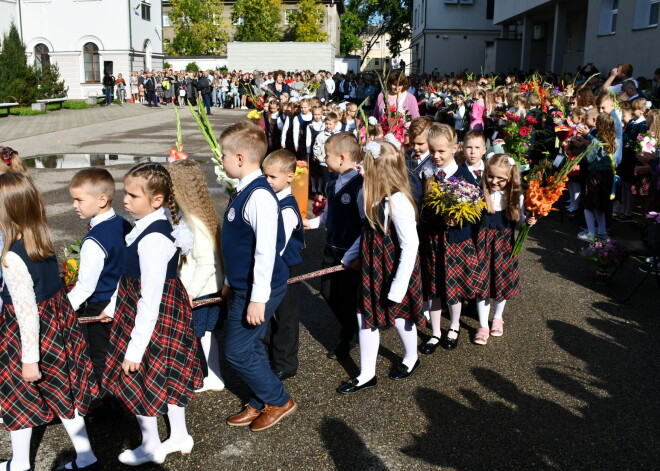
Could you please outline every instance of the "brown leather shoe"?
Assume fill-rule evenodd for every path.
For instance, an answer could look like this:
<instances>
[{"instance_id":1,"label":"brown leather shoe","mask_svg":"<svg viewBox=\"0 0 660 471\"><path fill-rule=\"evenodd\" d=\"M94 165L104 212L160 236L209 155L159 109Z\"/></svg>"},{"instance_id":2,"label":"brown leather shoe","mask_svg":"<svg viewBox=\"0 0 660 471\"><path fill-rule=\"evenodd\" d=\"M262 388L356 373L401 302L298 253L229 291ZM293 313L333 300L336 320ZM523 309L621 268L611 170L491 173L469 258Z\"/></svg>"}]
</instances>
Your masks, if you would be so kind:
<instances>
[{"instance_id":1,"label":"brown leather shoe","mask_svg":"<svg viewBox=\"0 0 660 471\"><path fill-rule=\"evenodd\" d=\"M250 425L251 430L255 432L265 430L275 425L286 416L296 410L297 405L291 398L284 406L278 407L266 404L263 411L260 416L253 421Z\"/></svg>"},{"instance_id":2,"label":"brown leather shoe","mask_svg":"<svg viewBox=\"0 0 660 471\"><path fill-rule=\"evenodd\" d=\"M227 424L231 426L246 426L250 425L253 421L261 415L263 411L256 409L252 407L248 404L246 404L241 412L227 419Z\"/></svg>"}]
</instances>

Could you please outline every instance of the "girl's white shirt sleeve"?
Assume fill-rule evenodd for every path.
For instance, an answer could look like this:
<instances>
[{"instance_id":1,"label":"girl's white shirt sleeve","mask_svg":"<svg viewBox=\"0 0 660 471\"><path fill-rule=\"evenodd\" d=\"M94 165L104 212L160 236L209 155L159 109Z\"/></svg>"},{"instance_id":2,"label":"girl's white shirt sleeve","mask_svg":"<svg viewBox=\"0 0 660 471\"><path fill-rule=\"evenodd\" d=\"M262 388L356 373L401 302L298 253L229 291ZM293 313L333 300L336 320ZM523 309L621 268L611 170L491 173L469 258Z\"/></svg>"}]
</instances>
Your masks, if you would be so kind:
<instances>
[{"instance_id":1,"label":"girl's white shirt sleeve","mask_svg":"<svg viewBox=\"0 0 660 471\"><path fill-rule=\"evenodd\" d=\"M9 251L5 256L5 261L7 266L3 266L3 274L11 297L19 327L22 353L22 363L36 363L40 360L39 343L39 331L40 325L39 314L33 282L26 265L18 255Z\"/></svg>"},{"instance_id":2,"label":"girl's white shirt sleeve","mask_svg":"<svg viewBox=\"0 0 660 471\"><path fill-rule=\"evenodd\" d=\"M385 224L387 224L388 218L392 217L392 222L396 231L401 251L397 270L388 294L388 299L396 303L402 302L408 289L409 282L413 272L418 251L419 243L419 239L415 217L415 208L403 193L397 192L391 196L385 207Z\"/></svg>"},{"instance_id":3,"label":"girl's white shirt sleeve","mask_svg":"<svg viewBox=\"0 0 660 471\"><path fill-rule=\"evenodd\" d=\"M176 247L170 239L159 233L151 233L144 237L138 244L138 255L140 263L141 277L140 281L141 285L140 298L138 302L135 323L125 355L125 359L136 363L140 362L147 347L160 313L160 305L166 278L167 265L176 252Z\"/></svg>"},{"instance_id":4,"label":"girl's white shirt sleeve","mask_svg":"<svg viewBox=\"0 0 660 471\"><path fill-rule=\"evenodd\" d=\"M202 221L197 218L190 216L186 216L185 221L189 224L194 236L194 244L192 249L181 266L180 274L181 280L188 294L191 301L203 295L215 293L220 290L223 277L220 268L218 255L216 252L216 247L206 227ZM214 289L209 293L207 293L209 285L212 280L214 281Z\"/></svg>"},{"instance_id":5,"label":"girl's white shirt sleeve","mask_svg":"<svg viewBox=\"0 0 660 471\"><path fill-rule=\"evenodd\" d=\"M288 131L288 129L290 125L291 117L287 116L284 121L284 123L281 130L281 146L284 150L286 147L286 139Z\"/></svg>"}]
</instances>

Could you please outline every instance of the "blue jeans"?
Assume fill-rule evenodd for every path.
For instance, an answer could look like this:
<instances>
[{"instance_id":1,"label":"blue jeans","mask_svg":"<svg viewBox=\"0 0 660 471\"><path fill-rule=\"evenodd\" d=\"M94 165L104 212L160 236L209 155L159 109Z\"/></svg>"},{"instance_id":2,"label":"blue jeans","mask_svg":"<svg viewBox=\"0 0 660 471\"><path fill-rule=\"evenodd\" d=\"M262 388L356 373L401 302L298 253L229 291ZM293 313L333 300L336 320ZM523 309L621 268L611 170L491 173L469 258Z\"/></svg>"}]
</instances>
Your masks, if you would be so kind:
<instances>
[{"instance_id":1,"label":"blue jeans","mask_svg":"<svg viewBox=\"0 0 660 471\"><path fill-rule=\"evenodd\" d=\"M211 102L211 94L209 93L202 93L202 95L203 103L206 109L206 114L211 114L211 108L210 110Z\"/></svg>"},{"instance_id":2,"label":"blue jeans","mask_svg":"<svg viewBox=\"0 0 660 471\"><path fill-rule=\"evenodd\" d=\"M113 88L111 87L107 87L104 89L105 93L105 104L108 105L112 103L113 101Z\"/></svg>"},{"instance_id":3,"label":"blue jeans","mask_svg":"<svg viewBox=\"0 0 660 471\"><path fill-rule=\"evenodd\" d=\"M240 102L241 104L240 95L237 93L235 93L233 97L234 107L236 108L240 108Z\"/></svg>"},{"instance_id":4,"label":"blue jeans","mask_svg":"<svg viewBox=\"0 0 660 471\"><path fill-rule=\"evenodd\" d=\"M246 320L246 314L249 301L249 291L233 290L233 296L228 305L228 313L225 325L224 346L225 357L249 388L251 392L249 403L254 409L262 409L267 404L278 407L284 406L291 398L284 388L283 384L271 370L267 353L262 340L265 334L269 321L286 293L286 285L271 290L270 300L266 303L265 320L260 326L250 326Z\"/></svg>"},{"instance_id":5,"label":"blue jeans","mask_svg":"<svg viewBox=\"0 0 660 471\"><path fill-rule=\"evenodd\" d=\"M220 93L220 89L218 87L214 87L212 93L212 103L215 107L219 106Z\"/></svg>"}]
</instances>

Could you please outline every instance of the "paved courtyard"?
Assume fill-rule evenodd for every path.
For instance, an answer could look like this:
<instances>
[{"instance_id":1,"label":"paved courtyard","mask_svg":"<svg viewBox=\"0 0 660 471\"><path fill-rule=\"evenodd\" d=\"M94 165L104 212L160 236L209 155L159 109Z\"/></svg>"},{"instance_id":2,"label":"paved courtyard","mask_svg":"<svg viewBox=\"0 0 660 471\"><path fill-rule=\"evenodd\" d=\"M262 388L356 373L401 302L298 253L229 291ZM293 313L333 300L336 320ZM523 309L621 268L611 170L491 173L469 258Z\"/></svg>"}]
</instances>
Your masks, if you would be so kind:
<instances>
[{"instance_id":1,"label":"paved courtyard","mask_svg":"<svg viewBox=\"0 0 660 471\"><path fill-rule=\"evenodd\" d=\"M523 293L507 304L505 336L491 339L485 348L469 342L478 325L473 305L466 305L458 349L449 352L438 349L434 355L421 357L422 366L408 381L390 382L386 374L403 352L394 330L382 331L382 345L378 362L379 388L344 398L334 391L340 382L358 371L359 354L344 362L329 361L325 355L336 339L337 323L319 295L317 279L304 284L300 301L301 337L299 374L285 385L299 405L298 411L273 429L260 433L227 427L223 420L245 404L247 390L225 363L226 391L202 393L188 408L188 424L196 445L191 456L171 455L163 466L145 466L141 469L184 471L211 470L527 470L532 469L637 470L658 469L660 432L658 334L660 330L659 287L649 278L631 301L621 306L594 279L594 267L581 259L576 226L555 214L535 226L521 257ZM20 150L22 157L73 152L165 156L175 139L175 121L172 109L128 105L84 110L62 110L40 116L0 118L0 143ZM85 225L71 212L67 184L75 170L30 169L47 202L49 218L58 249L83 234ZM90 419L89 427L92 443L106 471L126 469L115 459L123 449L139 445L139 433L135 419L129 416ZM37 471L42 471L72 456L73 450L61 425L53 424L33 433L33 452ZM182 110L184 150L197 160L208 160L209 152L188 111ZM319 268L324 233L308 232L304 255L306 272ZM630 260L613 287L625 291L641 276L637 261ZM244 117L245 111L224 110L211 118L218 135L224 126ZM11 456L8 433L0 433L0 460ZM633 238L640 233L629 224L624 233L620 226L614 228L614 236ZM122 176L130 166L110 167L121 191ZM209 185L215 187L212 164L205 164ZM430 336L430 330L422 327L419 336L422 343ZM218 212L224 208L225 200L216 198ZM122 213L121 195L113 206ZM165 421L161 421L161 437L166 435Z\"/></svg>"}]
</instances>

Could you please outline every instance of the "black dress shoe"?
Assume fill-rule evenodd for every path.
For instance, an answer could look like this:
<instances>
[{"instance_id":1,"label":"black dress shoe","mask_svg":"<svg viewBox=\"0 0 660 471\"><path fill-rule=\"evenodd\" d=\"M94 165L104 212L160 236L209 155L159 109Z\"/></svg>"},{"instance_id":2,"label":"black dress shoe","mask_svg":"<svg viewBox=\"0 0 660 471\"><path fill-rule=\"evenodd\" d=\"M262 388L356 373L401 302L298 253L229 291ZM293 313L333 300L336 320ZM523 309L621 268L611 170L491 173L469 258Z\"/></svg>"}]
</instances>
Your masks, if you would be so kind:
<instances>
[{"instance_id":1,"label":"black dress shoe","mask_svg":"<svg viewBox=\"0 0 660 471\"><path fill-rule=\"evenodd\" d=\"M99 471L100 469L98 461L96 461L88 466L82 467L77 467L75 460L69 463L72 465L71 470L86 471ZM69 468L65 468L68 463L64 463L52 468L52 471L69 471Z\"/></svg>"},{"instance_id":2,"label":"black dress shoe","mask_svg":"<svg viewBox=\"0 0 660 471\"><path fill-rule=\"evenodd\" d=\"M446 336L444 338L442 343L442 347L447 350L451 350L456 348L459 336L460 336L460 332L458 330L450 329L449 328L449 332L453 332L452 331L457 333L457 337L455 339L451 339Z\"/></svg>"},{"instance_id":3,"label":"black dress shoe","mask_svg":"<svg viewBox=\"0 0 660 471\"><path fill-rule=\"evenodd\" d=\"M356 393L364 389L371 389L376 388L377 384L377 377L375 376L370 380L362 385L358 385L358 378L352 378L344 382L336 389L338 393L347 395Z\"/></svg>"},{"instance_id":4,"label":"black dress shoe","mask_svg":"<svg viewBox=\"0 0 660 471\"><path fill-rule=\"evenodd\" d=\"M412 375L414 371L420 367L420 363L419 358L410 370L409 370L407 366L402 362L394 367L389 374L389 378L393 380L402 380L407 378Z\"/></svg>"},{"instance_id":5,"label":"black dress shoe","mask_svg":"<svg viewBox=\"0 0 660 471\"><path fill-rule=\"evenodd\" d=\"M295 377L297 373L296 371L292 372L285 372L281 370L277 370L273 372L279 379L283 381L290 378Z\"/></svg>"},{"instance_id":6,"label":"black dress shoe","mask_svg":"<svg viewBox=\"0 0 660 471\"><path fill-rule=\"evenodd\" d=\"M352 351L356 348L355 344L344 342L342 341L335 346L327 355L327 358L334 360L336 360L341 357L345 357L349 356L351 351Z\"/></svg>"},{"instance_id":7,"label":"black dress shoe","mask_svg":"<svg viewBox=\"0 0 660 471\"><path fill-rule=\"evenodd\" d=\"M419 351L424 354L433 354L438 347L439 347L442 340L438 337L436 336L432 336L431 339L436 339L439 341L435 343L430 343L430 340L423 344L419 347Z\"/></svg>"}]
</instances>

